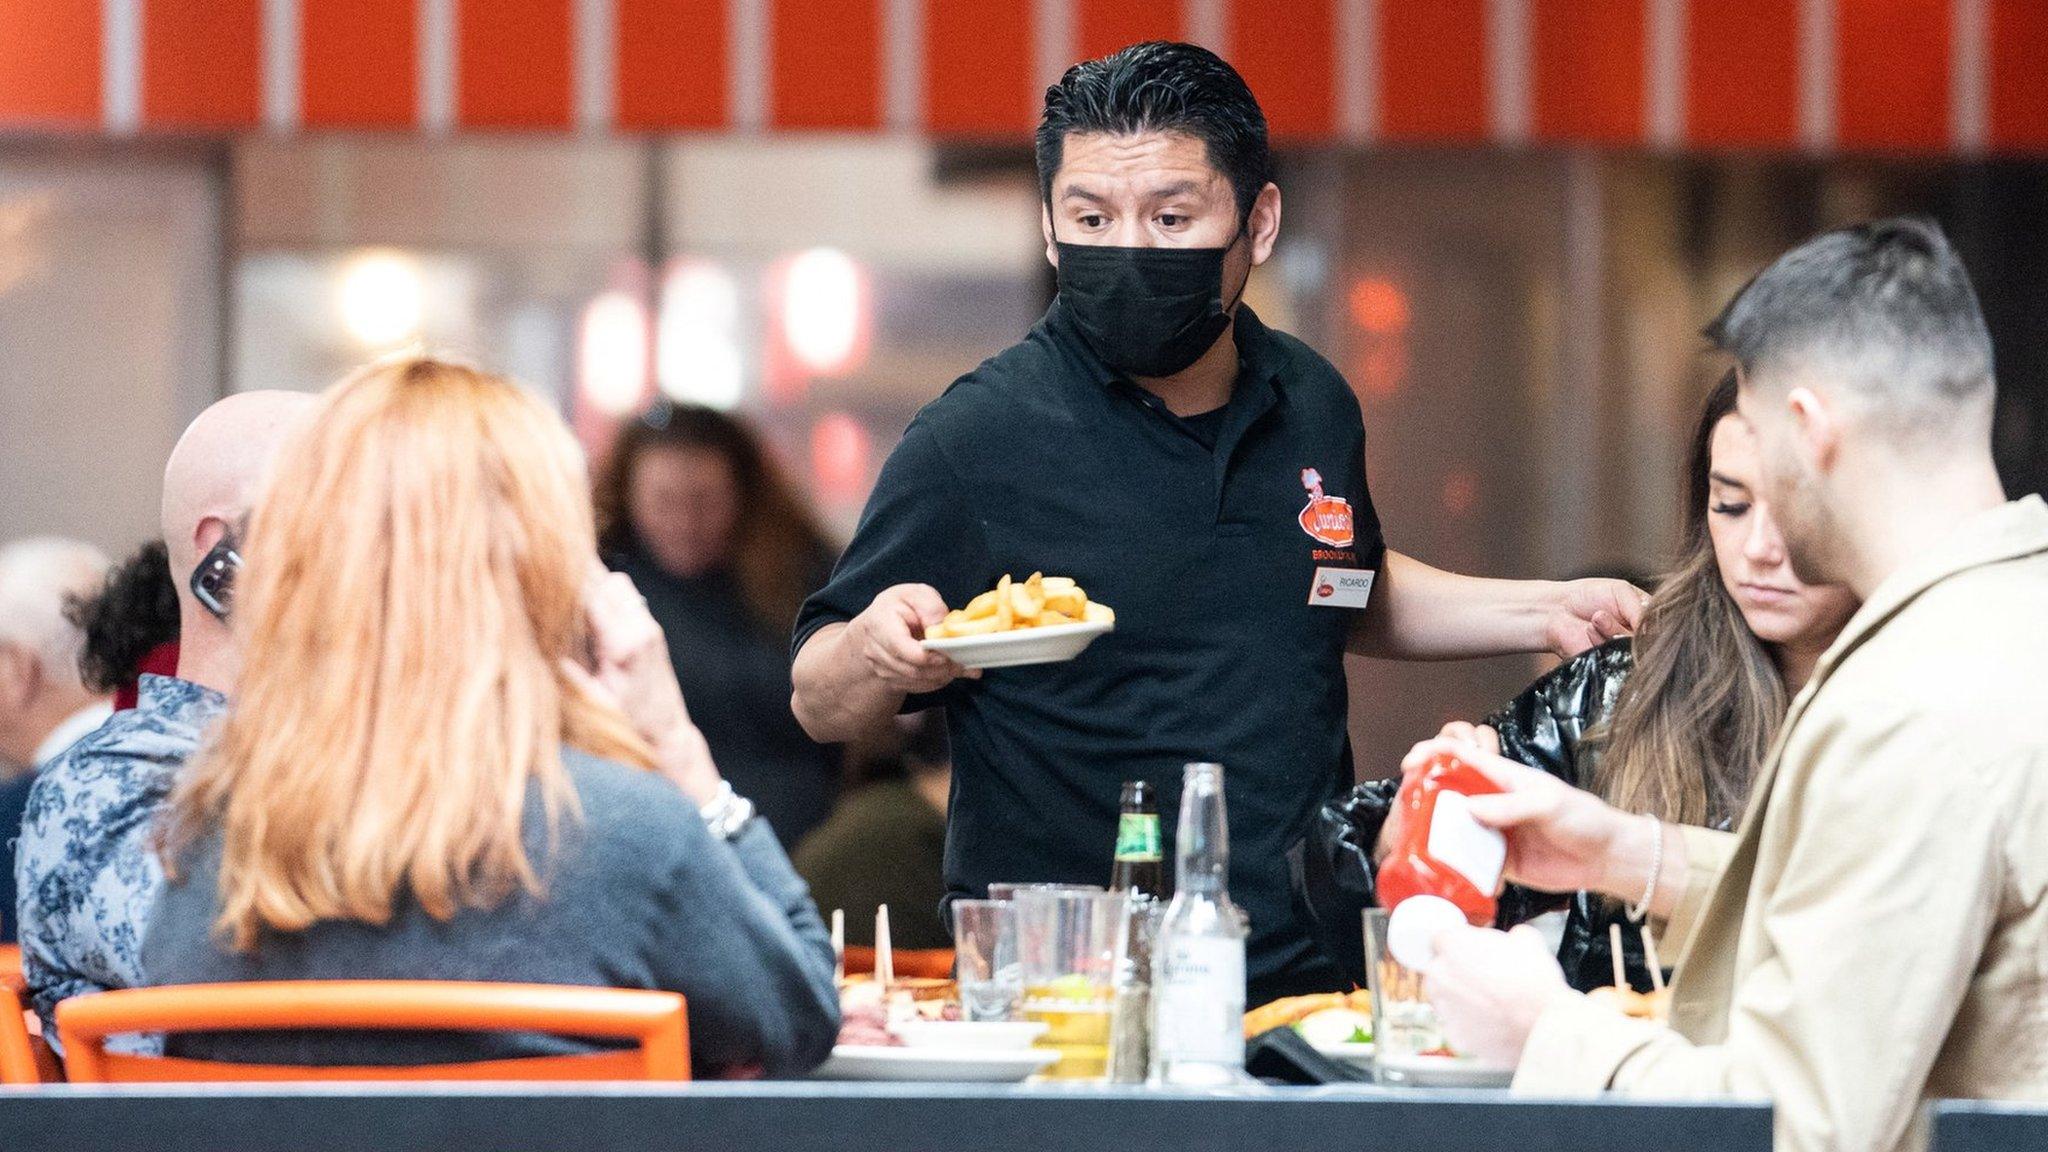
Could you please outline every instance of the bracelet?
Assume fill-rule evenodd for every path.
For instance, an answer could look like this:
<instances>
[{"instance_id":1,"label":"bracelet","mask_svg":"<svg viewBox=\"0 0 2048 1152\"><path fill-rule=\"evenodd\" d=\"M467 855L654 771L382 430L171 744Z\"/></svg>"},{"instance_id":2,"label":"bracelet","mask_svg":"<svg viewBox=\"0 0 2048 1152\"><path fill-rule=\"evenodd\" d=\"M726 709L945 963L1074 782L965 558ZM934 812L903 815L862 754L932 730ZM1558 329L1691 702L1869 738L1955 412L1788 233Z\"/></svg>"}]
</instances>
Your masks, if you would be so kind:
<instances>
[{"instance_id":1,"label":"bracelet","mask_svg":"<svg viewBox=\"0 0 2048 1152\"><path fill-rule=\"evenodd\" d=\"M699 811L712 835L719 839L731 841L755 815L755 806L748 800L737 795L729 781L722 781L718 794Z\"/></svg>"},{"instance_id":2,"label":"bracelet","mask_svg":"<svg viewBox=\"0 0 2048 1152\"><path fill-rule=\"evenodd\" d=\"M1653 825L1653 853L1651 870L1640 902L1625 909L1627 917L1633 922L1644 920L1649 910L1660 882L1664 851L1663 821L1654 814L1647 814Z\"/></svg>"}]
</instances>

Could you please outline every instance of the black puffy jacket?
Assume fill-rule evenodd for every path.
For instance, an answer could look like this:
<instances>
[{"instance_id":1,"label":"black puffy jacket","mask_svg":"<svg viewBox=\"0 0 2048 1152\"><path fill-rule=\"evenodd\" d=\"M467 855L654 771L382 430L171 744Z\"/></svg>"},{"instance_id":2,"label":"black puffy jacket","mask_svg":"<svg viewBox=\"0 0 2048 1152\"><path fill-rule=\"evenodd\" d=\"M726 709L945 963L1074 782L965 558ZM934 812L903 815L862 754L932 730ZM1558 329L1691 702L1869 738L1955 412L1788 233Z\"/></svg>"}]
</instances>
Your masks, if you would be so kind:
<instances>
[{"instance_id":1,"label":"black puffy jacket","mask_svg":"<svg viewBox=\"0 0 2048 1152\"><path fill-rule=\"evenodd\" d=\"M1310 833L1295 854L1297 901L1322 947L1356 982L1365 982L1361 911L1376 904L1373 849L1398 791L1399 779L1364 782L1320 810ZM1544 677L1484 722L1498 731L1504 756L1543 770L1576 787L1591 776L1591 763L1579 760L1580 743L1584 733L1609 718L1632 666L1631 643L1624 639L1587 651ZM1638 928L1628 922L1619 904L1581 892L1571 896L1551 895L1511 885L1500 896L1497 924L1504 929L1561 908L1568 912L1559 958L1569 984L1582 991L1613 984L1609 924L1622 924L1625 968L1630 983L1642 992L1652 989Z\"/></svg>"}]
</instances>

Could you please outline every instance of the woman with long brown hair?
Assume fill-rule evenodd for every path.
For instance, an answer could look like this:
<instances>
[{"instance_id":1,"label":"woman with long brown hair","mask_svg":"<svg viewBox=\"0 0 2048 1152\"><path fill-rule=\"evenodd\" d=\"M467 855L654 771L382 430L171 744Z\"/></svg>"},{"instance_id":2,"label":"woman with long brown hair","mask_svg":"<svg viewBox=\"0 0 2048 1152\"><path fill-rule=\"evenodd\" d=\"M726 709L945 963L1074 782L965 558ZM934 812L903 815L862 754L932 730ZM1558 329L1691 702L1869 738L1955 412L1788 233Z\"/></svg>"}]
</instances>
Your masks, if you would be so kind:
<instances>
[{"instance_id":1,"label":"woman with long brown hair","mask_svg":"<svg viewBox=\"0 0 2048 1152\"><path fill-rule=\"evenodd\" d=\"M835 550L754 431L742 419L707 408L661 401L623 428L595 485L600 550L607 565L632 577L667 636L670 656L698 724L728 777L753 800L786 846L793 846L828 815L839 790L840 768L836 753L809 740L792 716L788 638L804 598L828 577Z\"/></svg>"},{"instance_id":2,"label":"woman with long brown hair","mask_svg":"<svg viewBox=\"0 0 2048 1152\"><path fill-rule=\"evenodd\" d=\"M438 360L406 359L375 364L333 387L280 459L251 517L235 611L245 653L235 701L216 736L176 785L164 834L168 884L145 941L144 968L153 983L336 978L484 979L679 990L690 1000L692 1056L701 1068L803 1072L827 1055L838 1025L831 949L815 909L773 837L724 783L685 707L656 627L625 577L605 574L597 562L587 480L577 448L557 416L509 381ZM542 1037L243 1034L179 1038L172 1051L220 1059L291 1063L422 1063L560 1052L564 1042Z\"/></svg>"},{"instance_id":3,"label":"woman with long brown hair","mask_svg":"<svg viewBox=\"0 0 2048 1152\"><path fill-rule=\"evenodd\" d=\"M1800 582L1758 490L1757 447L1735 409L1737 382L1731 371L1710 394L1690 446L1682 553L1650 601L1636 636L1592 649L1544 677L1480 726L1454 722L1442 734L1476 741L1591 791L1623 810L1653 814L1668 822L1726 828L1739 819L1752 781L1795 694L1859 604L1845 587ZM1367 782L1324 809L1302 852L1301 888L1323 947L1363 981L1358 910L1373 902L1377 863L1395 837L1397 779ZM1590 894L1555 896L1512 887L1502 894L1498 924L1506 927L1561 908L1568 912L1559 958L1572 985L1584 990L1613 983L1608 924L1626 921L1625 910ZM1637 931L1623 932L1627 972L1639 991L1651 986Z\"/></svg>"}]
</instances>

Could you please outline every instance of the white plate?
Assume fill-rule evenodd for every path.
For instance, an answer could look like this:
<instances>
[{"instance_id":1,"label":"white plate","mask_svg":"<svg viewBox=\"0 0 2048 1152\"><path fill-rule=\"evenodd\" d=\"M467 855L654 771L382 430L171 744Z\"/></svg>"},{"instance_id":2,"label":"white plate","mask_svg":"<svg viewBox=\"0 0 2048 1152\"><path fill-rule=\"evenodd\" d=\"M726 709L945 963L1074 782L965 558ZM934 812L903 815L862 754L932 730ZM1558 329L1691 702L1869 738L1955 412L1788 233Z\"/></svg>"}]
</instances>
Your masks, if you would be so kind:
<instances>
[{"instance_id":1,"label":"white plate","mask_svg":"<svg viewBox=\"0 0 2048 1152\"><path fill-rule=\"evenodd\" d=\"M1316 1046L1317 1053L1333 1060L1351 1064L1362 1069L1371 1070L1374 1066L1375 1045L1371 1042L1355 1043L1346 1043Z\"/></svg>"},{"instance_id":2,"label":"white plate","mask_svg":"<svg viewBox=\"0 0 2048 1152\"><path fill-rule=\"evenodd\" d=\"M1515 1070L1482 1065L1473 1060L1456 1056L1388 1056L1379 1062L1381 1083L1422 1087L1457 1088L1508 1088L1512 1082Z\"/></svg>"},{"instance_id":3,"label":"white plate","mask_svg":"<svg viewBox=\"0 0 2048 1152\"><path fill-rule=\"evenodd\" d=\"M948 1049L839 1045L824 1064L810 1075L815 1079L865 1081L1018 1083L1059 1060L1059 1052L1041 1049L962 1051Z\"/></svg>"},{"instance_id":4,"label":"white plate","mask_svg":"<svg viewBox=\"0 0 2048 1152\"><path fill-rule=\"evenodd\" d=\"M922 644L928 650L943 653L967 669L991 669L1068 661L1076 657L1098 637L1115 629L1113 622L1081 622L988 634L923 640Z\"/></svg>"},{"instance_id":5,"label":"white plate","mask_svg":"<svg viewBox=\"0 0 2048 1152\"><path fill-rule=\"evenodd\" d=\"M927 1050L945 1050L985 1052L1027 1050L1036 1039L1048 1030L1049 1025L1043 1022L1023 1021L968 1022L964 1021L910 1021L892 1026L891 1031L909 1048Z\"/></svg>"}]
</instances>

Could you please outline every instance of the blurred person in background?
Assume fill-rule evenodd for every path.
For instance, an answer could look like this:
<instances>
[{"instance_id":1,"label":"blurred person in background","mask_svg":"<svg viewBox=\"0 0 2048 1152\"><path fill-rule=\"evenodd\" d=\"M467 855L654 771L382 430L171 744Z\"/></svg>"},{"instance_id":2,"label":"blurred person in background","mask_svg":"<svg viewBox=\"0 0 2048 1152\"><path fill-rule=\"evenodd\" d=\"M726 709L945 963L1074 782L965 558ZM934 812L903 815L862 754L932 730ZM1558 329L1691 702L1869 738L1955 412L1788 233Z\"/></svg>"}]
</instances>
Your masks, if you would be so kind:
<instances>
[{"instance_id":1,"label":"blurred person in background","mask_svg":"<svg viewBox=\"0 0 2048 1152\"><path fill-rule=\"evenodd\" d=\"M170 675L140 671L135 708L122 710L47 766L30 797L19 852L23 961L30 999L54 1041L54 1008L68 997L140 984L140 943L163 876L150 837L174 780L228 703L240 662L235 632L215 609L233 604L233 562L255 493L280 443L311 408L312 397L286 391L251 391L220 400L193 420L169 454L160 499L161 541L109 577L98 600L81 606L88 639L83 661L89 676L104 681L123 676L142 651L157 651L166 628L159 599L168 591L177 664ZM155 1037L123 1036L112 1040L116 1050L149 1052L159 1047ZM204 568L211 607L197 597L193 578ZM158 563L171 578L156 584Z\"/></svg>"},{"instance_id":2,"label":"blurred person in background","mask_svg":"<svg viewBox=\"0 0 2048 1152\"><path fill-rule=\"evenodd\" d=\"M78 668L83 636L64 614L68 600L97 591L109 565L104 555L87 543L46 536L22 540L0 547L0 865L0 943L13 943L17 934L14 848L30 793L40 770L105 719L109 712L107 698L84 685Z\"/></svg>"},{"instance_id":3,"label":"blurred person in background","mask_svg":"<svg viewBox=\"0 0 2048 1152\"><path fill-rule=\"evenodd\" d=\"M786 639L805 597L825 582L836 552L808 509L746 422L710 408L661 402L624 428L595 484L600 550L606 565L631 577L667 636L670 657L693 715L727 778L753 801L785 847L793 847L830 813L840 785L840 753L810 740L790 711L791 682Z\"/></svg>"},{"instance_id":4,"label":"blurred person in background","mask_svg":"<svg viewBox=\"0 0 2048 1152\"><path fill-rule=\"evenodd\" d=\"M92 690L111 693L116 713L136 707L141 674L168 676L176 674L180 614L179 587L171 572L166 544L161 538L149 541L111 571L97 595L73 601L67 608L67 618L85 635L80 664L83 680Z\"/></svg>"},{"instance_id":5,"label":"blurred person in background","mask_svg":"<svg viewBox=\"0 0 2048 1152\"><path fill-rule=\"evenodd\" d=\"M628 578L598 564L589 485L580 452L558 415L513 382L443 361L412 358L374 363L324 393L308 427L290 441L252 516L236 620L245 658L228 717L173 790L163 846L169 880L149 925L142 968L152 984L309 979L479 980L662 989L687 996L692 1063L704 1073L804 1073L827 1056L839 1026L832 946L809 895L766 826L722 778L684 703L659 629ZM586 1040L526 1034L393 1036L291 1032L176 1036L172 1055L292 1064L444 1063L590 1050Z\"/></svg>"},{"instance_id":6,"label":"blurred person in background","mask_svg":"<svg viewBox=\"0 0 2048 1152\"><path fill-rule=\"evenodd\" d=\"M845 910L847 943L873 946L875 908L886 903L892 908L892 945L919 949L951 947L951 938L939 907L946 892L942 874L946 812L951 782L951 759L942 710L931 710L898 719L903 744L900 754L871 761L862 783L848 791L830 818L807 835L793 859L821 908Z\"/></svg>"},{"instance_id":7,"label":"blurred person in background","mask_svg":"<svg viewBox=\"0 0 2048 1152\"><path fill-rule=\"evenodd\" d=\"M1589 650L1548 674L1479 726L1454 722L1439 735L1468 740L1601 796L1619 808L1654 813L1666 822L1727 830L1737 821L1788 707L1860 602L1840 584L1806 584L1793 571L1783 538L1761 493L1755 438L1736 411L1737 379L1731 370L1710 393L1691 443L1681 559L1654 593L1637 635ZM1401 834L1396 778L1365 783L1323 808L1302 852L1303 894L1320 943L1359 983L1365 982L1359 912L1376 902L1377 867ZM1558 956L1570 985L1583 991L1614 983L1609 925L1621 923L1626 974L1638 992L1653 988L1641 939L1622 903L1585 892L1562 896L1511 885L1503 894L1496 922L1506 928L1562 908L1566 914Z\"/></svg>"}]
</instances>

